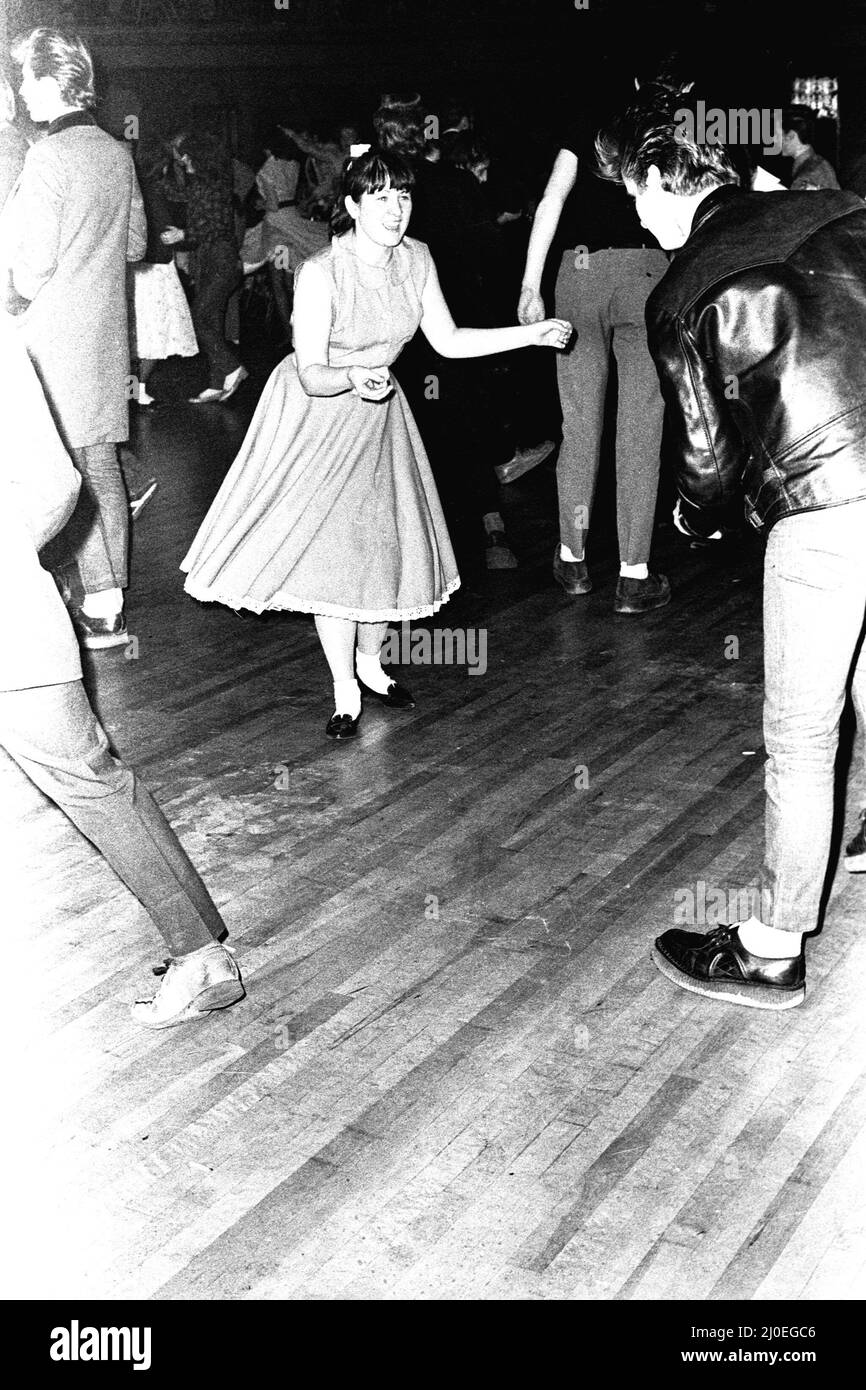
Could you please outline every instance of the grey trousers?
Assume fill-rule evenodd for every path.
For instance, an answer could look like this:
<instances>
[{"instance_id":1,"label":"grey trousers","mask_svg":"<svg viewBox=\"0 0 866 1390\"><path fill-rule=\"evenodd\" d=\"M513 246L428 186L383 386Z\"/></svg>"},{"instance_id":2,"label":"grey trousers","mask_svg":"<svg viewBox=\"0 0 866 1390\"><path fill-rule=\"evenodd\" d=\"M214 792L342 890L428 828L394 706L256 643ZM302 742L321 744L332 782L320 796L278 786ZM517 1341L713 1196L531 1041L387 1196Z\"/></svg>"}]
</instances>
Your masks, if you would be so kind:
<instances>
[{"instance_id":1,"label":"grey trousers","mask_svg":"<svg viewBox=\"0 0 866 1390\"><path fill-rule=\"evenodd\" d=\"M80 680L0 694L0 743L31 780L66 813L79 830L99 849L119 877L149 913L173 956L185 954L227 936L227 929L208 892L158 805L133 771L110 753L106 734L97 721Z\"/></svg>"},{"instance_id":2,"label":"grey trousers","mask_svg":"<svg viewBox=\"0 0 866 1390\"><path fill-rule=\"evenodd\" d=\"M557 468L561 541L577 555L583 554L597 483L611 349L615 355L618 369L618 404L616 438L617 523L620 559L625 564L645 563L649 557L658 487L663 408L657 374L647 345L644 312L647 298L667 269L669 260L660 249L599 249L575 264L575 251L564 253L556 285L556 314L573 322L577 331L571 351L556 356L564 436Z\"/></svg>"},{"instance_id":3,"label":"grey trousers","mask_svg":"<svg viewBox=\"0 0 866 1390\"><path fill-rule=\"evenodd\" d=\"M125 589L128 583L129 518L128 501L115 443L97 443L71 449L72 458L82 478L81 492L72 516L63 529L45 548L43 558L51 569L77 568L84 594L89 594L115 588Z\"/></svg>"}]
</instances>

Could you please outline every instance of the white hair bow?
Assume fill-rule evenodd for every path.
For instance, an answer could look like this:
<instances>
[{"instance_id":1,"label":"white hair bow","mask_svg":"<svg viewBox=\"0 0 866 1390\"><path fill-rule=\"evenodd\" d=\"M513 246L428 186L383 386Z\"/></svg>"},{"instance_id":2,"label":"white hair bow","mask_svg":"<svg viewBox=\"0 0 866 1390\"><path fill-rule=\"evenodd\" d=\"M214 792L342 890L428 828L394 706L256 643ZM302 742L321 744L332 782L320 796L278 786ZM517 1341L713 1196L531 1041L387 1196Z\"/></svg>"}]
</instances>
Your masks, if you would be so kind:
<instances>
[{"instance_id":1,"label":"white hair bow","mask_svg":"<svg viewBox=\"0 0 866 1390\"><path fill-rule=\"evenodd\" d=\"M363 155L371 149L371 145L369 143L365 144L353 144L350 146L349 155L353 160Z\"/></svg>"}]
</instances>

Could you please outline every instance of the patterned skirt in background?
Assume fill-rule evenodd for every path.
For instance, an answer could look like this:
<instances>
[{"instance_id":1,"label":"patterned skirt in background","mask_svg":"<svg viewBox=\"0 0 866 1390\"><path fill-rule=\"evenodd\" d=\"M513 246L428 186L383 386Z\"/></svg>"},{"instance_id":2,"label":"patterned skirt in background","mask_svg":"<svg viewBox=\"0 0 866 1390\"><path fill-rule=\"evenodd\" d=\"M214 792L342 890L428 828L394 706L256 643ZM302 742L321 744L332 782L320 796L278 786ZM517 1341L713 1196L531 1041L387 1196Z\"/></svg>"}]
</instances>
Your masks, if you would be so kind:
<instances>
[{"instance_id":1,"label":"patterned skirt in background","mask_svg":"<svg viewBox=\"0 0 866 1390\"><path fill-rule=\"evenodd\" d=\"M197 355L198 348L189 307L173 262L161 263L140 262L129 267L128 292L130 355L134 359L161 360L174 355L188 357Z\"/></svg>"}]
</instances>

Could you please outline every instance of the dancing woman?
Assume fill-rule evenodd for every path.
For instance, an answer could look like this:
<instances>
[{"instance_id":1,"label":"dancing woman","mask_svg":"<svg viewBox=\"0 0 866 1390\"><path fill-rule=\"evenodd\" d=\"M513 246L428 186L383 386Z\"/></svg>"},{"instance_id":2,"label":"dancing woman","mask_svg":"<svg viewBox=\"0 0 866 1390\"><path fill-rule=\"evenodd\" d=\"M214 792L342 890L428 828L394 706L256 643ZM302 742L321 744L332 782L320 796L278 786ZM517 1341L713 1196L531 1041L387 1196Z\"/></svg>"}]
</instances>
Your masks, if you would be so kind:
<instances>
[{"instance_id":1,"label":"dancing woman","mask_svg":"<svg viewBox=\"0 0 866 1390\"><path fill-rule=\"evenodd\" d=\"M325 732L340 740L356 736L363 687L391 707L411 707L415 701L380 666L380 652L388 624L432 615L460 585L453 553L429 465L418 431L389 368L419 325L435 350L446 357L477 357L530 345L565 347L572 329L563 319L496 329L455 328L426 245L404 237L412 208L413 170L399 155L371 150L351 160L346 167L331 245L298 268L295 293L295 351L272 372L241 449L180 568L188 572L185 588L195 598L253 610L280 609L312 613L334 683L335 709Z\"/></svg>"}]
</instances>

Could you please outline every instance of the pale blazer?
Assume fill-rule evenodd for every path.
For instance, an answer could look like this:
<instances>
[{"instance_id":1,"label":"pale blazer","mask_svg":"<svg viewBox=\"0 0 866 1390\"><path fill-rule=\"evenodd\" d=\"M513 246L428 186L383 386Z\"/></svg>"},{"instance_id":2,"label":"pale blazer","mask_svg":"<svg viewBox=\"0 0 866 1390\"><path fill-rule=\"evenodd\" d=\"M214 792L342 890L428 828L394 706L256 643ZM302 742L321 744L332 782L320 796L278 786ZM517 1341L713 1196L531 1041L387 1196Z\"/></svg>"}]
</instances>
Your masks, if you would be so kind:
<instances>
[{"instance_id":1,"label":"pale blazer","mask_svg":"<svg viewBox=\"0 0 866 1390\"><path fill-rule=\"evenodd\" d=\"M57 433L37 377L12 319L0 310L0 691L18 690L80 679L81 667L77 640L68 614L51 575L41 565L37 551L62 528L75 507L81 480Z\"/></svg>"},{"instance_id":2,"label":"pale blazer","mask_svg":"<svg viewBox=\"0 0 866 1390\"><path fill-rule=\"evenodd\" d=\"M13 313L65 444L71 447L127 440L129 357L126 290L126 263L143 257L147 238L145 213L130 154L125 145L103 132L84 111L61 117L28 152L24 166L0 218L0 261L4 262L8 310Z\"/></svg>"}]
</instances>

